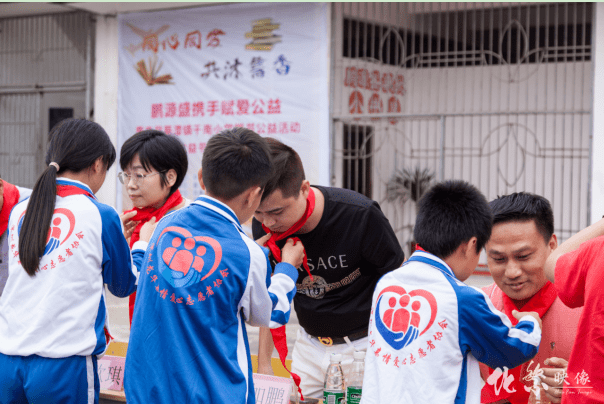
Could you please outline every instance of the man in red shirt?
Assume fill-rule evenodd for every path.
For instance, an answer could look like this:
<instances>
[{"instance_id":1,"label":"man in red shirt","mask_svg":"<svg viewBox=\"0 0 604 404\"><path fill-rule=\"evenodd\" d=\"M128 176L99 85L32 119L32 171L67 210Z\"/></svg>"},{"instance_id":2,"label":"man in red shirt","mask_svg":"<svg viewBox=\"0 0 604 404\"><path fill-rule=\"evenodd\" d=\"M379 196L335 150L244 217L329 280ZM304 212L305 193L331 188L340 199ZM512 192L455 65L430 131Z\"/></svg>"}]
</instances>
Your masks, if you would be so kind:
<instances>
[{"instance_id":1,"label":"man in red shirt","mask_svg":"<svg viewBox=\"0 0 604 404\"><path fill-rule=\"evenodd\" d=\"M563 376L576 334L581 309L569 309L559 299L554 285L546 279L543 268L548 257L557 247L557 238L554 232L553 212L547 198L523 192L503 196L489 202L494 218L491 237L485 246L489 268L495 283L483 289L497 309L506 314L512 324L518 322L512 314L512 310L537 312L542 320L542 338L538 353L533 360L501 374L481 364L481 372L485 382L481 396L481 403L497 403L528 404L531 391L536 391L533 379L537 376L548 385L541 392L542 403L561 403Z\"/></svg>"},{"instance_id":2,"label":"man in red shirt","mask_svg":"<svg viewBox=\"0 0 604 404\"><path fill-rule=\"evenodd\" d=\"M604 403L604 292L604 220L600 220L576 234L563 243L547 260L544 268L547 278L555 284L560 298L568 307L583 307L576 338L569 361L562 400L563 404L573 403L586 404Z\"/></svg>"}]
</instances>

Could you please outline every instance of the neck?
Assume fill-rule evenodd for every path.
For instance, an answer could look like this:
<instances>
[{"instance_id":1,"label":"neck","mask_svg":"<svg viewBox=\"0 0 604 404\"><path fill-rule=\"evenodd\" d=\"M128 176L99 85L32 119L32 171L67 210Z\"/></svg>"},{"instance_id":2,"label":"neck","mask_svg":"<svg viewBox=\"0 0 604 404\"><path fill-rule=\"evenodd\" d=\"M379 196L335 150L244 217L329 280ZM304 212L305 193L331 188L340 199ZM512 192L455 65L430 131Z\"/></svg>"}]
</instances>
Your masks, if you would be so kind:
<instances>
[{"instance_id":1,"label":"neck","mask_svg":"<svg viewBox=\"0 0 604 404\"><path fill-rule=\"evenodd\" d=\"M167 197L164 200L159 203L152 206L155 209L159 209L164 206L168 199L171 195Z\"/></svg>"},{"instance_id":2,"label":"neck","mask_svg":"<svg viewBox=\"0 0 604 404\"><path fill-rule=\"evenodd\" d=\"M57 174L57 178L64 178L73 180L81 182L88 186L90 189L94 189L92 187L91 180L90 176L84 170L81 171L76 173L70 171L66 171L60 174Z\"/></svg>"},{"instance_id":3,"label":"neck","mask_svg":"<svg viewBox=\"0 0 604 404\"><path fill-rule=\"evenodd\" d=\"M241 203L240 199L241 195L230 200L226 200L223 198L214 195L210 193L206 189L206 196L210 197L226 205L231 209L232 209L240 223L245 223L250 218L246 216L246 212L241 207Z\"/></svg>"}]
</instances>

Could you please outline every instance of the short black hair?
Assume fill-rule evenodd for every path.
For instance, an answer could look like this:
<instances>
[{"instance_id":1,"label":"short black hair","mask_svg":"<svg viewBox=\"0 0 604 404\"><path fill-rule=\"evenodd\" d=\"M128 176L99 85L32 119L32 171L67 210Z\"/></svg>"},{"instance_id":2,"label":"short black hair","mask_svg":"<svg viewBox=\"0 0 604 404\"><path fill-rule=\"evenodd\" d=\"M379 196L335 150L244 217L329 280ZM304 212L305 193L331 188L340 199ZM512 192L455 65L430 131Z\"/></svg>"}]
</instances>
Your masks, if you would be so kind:
<instances>
[{"instance_id":1,"label":"short black hair","mask_svg":"<svg viewBox=\"0 0 604 404\"><path fill-rule=\"evenodd\" d=\"M459 180L449 180L437 184L430 188L420 200L414 230L414 238L419 246L442 259L449 257L463 243L468 241L473 237L477 237L476 253L482 249L490 237L492 228L492 214L487 201L483 194L475 187L467 182Z\"/></svg>"},{"instance_id":2,"label":"short black hair","mask_svg":"<svg viewBox=\"0 0 604 404\"><path fill-rule=\"evenodd\" d=\"M265 137L269 147L274 168L274 175L271 177L266 185L262 199L264 199L277 190L281 190L284 198L297 197L300 191L302 183L305 179L305 174L301 158L295 150L274 138Z\"/></svg>"},{"instance_id":3,"label":"short black hair","mask_svg":"<svg viewBox=\"0 0 604 404\"><path fill-rule=\"evenodd\" d=\"M227 200L231 200L253 186L260 186L263 190L267 182L273 174L273 167L267 142L258 134L246 128L236 127L236 128L224 130L210 138L203 153L202 164L202 178L207 191L212 195Z\"/></svg>"},{"instance_id":4,"label":"short black hair","mask_svg":"<svg viewBox=\"0 0 604 404\"><path fill-rule=\"evenodd\" d=\"M539 232L543 237L547 244L554 233L554 217L550 202L545 198L535 194L524 192L518 192L507 195L499 196L489 203L493 216L493 224L508 222L524 222L533 220Z\"/></svg>"},{"instance_id":5,"label":"short black hair","mask_svg":"<svg viewBox=\"0 0 604 404\"><path fill-rule=\"evenodd\" d=\"M151 129L138 132L125 141L121 149L120 156L120 165L123 171L131 162L137 153L142 165L147 171L151 171L151 167L160 173L161 182L162 188L168 184L166 172L173 168L177 175L176 181L171 188L169 194L172 195L181 185L187 172L188 166L188 159L186 149L179 139L168 135L161 131Z\"/></svg>"}]
</instances>

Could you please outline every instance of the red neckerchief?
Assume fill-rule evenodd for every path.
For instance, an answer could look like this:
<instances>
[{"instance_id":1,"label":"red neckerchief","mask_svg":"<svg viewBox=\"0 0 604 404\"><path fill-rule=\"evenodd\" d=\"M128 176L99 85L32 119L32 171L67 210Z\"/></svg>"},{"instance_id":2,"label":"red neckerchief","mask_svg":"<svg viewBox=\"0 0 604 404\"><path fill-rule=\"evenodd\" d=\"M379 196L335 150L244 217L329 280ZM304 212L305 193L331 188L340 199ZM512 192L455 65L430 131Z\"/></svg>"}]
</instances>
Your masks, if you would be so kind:
<instances>
[{"instance_id":1,"label":"red neckerchief","mask_svg":"<svg viewBox=\"0 0 604 404\"><path fill-rule=\"evenodd\" d=\"M160 208L156 209L150 206L143 208L134 208L123 213L128 213L136 210L137 214L130 220L141 222L136 227L133 232L130 239L130 247L132 248L135 242L140 239L140 231L143 225L153 217L158 221L170 210L182 203L183 199L181 194L178 190L172 194ZM131 326L136 296L136 292L133 292L129 297L129 314L130 324Z\"/></svg>"},{"instance_id":2,"label":"red neckerchief","mask_svg":"<svg viewBox=\"0 0 604 404\"><path fill-rule=\"evenodd\" d=\"M300 219L287 230L282 233L273 233L265 245L269 248L273 256L277 262L281 262L281 251L276 244L277 241L287 238L301 229L313 213L315 205L315 197L313 189L309 187L309 194L308 194L306 210ZM308 267L306 251L304 251L304 255L303 266L312 280L313 278ZM266 233L270 233L270 229L262 224L262 228ZM301 240L297 237L293 237L294 245Z\"/></svg>"},{"instance_id":3,"label":"red neckerchief","mask_svg":"<svg viewBox=\"0 0 604 404\"><path fill-rule=\"evenodd\" d=\"M548 281L521 309L516 307L513 301L506 295L502 291L503 312L515 326L519 321L511 314L513 310L525 312L536 311L541 319L549 309L557 297L557 293L554 285ZM508 371L508 375L513 375L513 382L509 387L510 390L517 390L513 393L508 393L505 389L501 389L497 395L495 392L495 386L487 383L484 386L481 393L481 402L485 403L494 402L503 399L507 399L512 404L527 404L531 392L527 392L521 380L528 364L526 363ZM489 369L489 375L493 373L493 369ZM528 386L532 388L532 381Z\"/></svg>"},{"instance_id":4,"label":"red neckerchief","mask_svg":"<svg viewBox=\"0 0 604 404\"><path fill-rule=\"evenodd\" d=\"M300 230L314 211L315 203L315 197L313 189L309 187L309 194L307 200L307 204L305 212L299 220L287 230L282 233L273 233L265 245L270 249L273 256L277 262L281 262L281 250L277 247L276 242L286 238ZM287 369L285 362L288 352L285 326L270 330L273 338L274 345L278 352L281 361L284 368L291 374L300 394L301 399L304 400L300 386L301 379L297 374L293 373ZM304 251L304 255L303 266L312 280L313 278L308 267L306 251ZM297 237L293 237L294 245L301 240ZM262 224L263 230L269 234L270 230Z\"/></svg>"},{"instance_id":5,"label":"red neckerchief","mask_svg":"<svg viewBox=\"0 0 604 404\"><path fill-rule=\"evenodd\" d=\"M158 221L170 210L179 205L183 199L178 189L177 191L172 194L161 207L157 209L150 206L142 208L135 208L123 212L125 214L136 210L137 214L129 220L136 221L140 221L133 232L130 241L130 247L132 247L134 243L140 239L140 231L143 225L153 217Z\"/></svg>"},{"instance_id":6,"label":"red neckerchief","mask_svg":"<svg viewBox=\"0 0 604 404\"><path fill-rule=\"evenodd\" d=\"M19 201L20 194L17 187L5 181L0 179L0 181L3 181L3 198L4 198L2 207L0 211L0 235L4 234L8 226L9 217L12 209Z\"/></svg>"},{"instance_id":7,"label":"red neckerchief","mask_svg":"<svg viewBox=\"0 0 604 404\"><path fill-rule=\"evenodd\" d=\"M90 197L94 199L94 196L89 192L83 189L73 185L57 185L57 196L62 197L64 197L74 195L85 195Z\"/></svg>"}]
</instances>

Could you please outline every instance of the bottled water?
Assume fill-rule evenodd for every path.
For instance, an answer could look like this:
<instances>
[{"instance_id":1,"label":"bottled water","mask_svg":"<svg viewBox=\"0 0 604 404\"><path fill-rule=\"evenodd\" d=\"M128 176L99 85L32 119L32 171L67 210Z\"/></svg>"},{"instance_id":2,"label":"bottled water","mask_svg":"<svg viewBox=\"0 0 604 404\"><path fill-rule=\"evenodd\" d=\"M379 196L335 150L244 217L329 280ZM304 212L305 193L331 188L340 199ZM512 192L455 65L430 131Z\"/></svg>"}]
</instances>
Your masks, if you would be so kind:
<instances>
[{"instance_id":1,"label":"bottled water","mask_svg":"<svg viewBox=\"0 0 604 404\"><path fill-rule=\"evenodd\" d=\"M342 355L340 354L333 354L330 358L330 364L325 375L324 390L324 404L345 404L345 380L341 365Z\"/></svg>"},{"instance_id":2,"label":"bottled water","mask_svg":"<svg viewBox=\"0 0 604 404\"><path fill-rule=\"evenodd\" d=\"M349 374L347 392L347 404L359 404L361 400L362 393L362 389L364 373L364 364L365 352L359 351L355 351L353 355L354 359L352 366L351 373Z\"/></svg>"}]
</instances>

